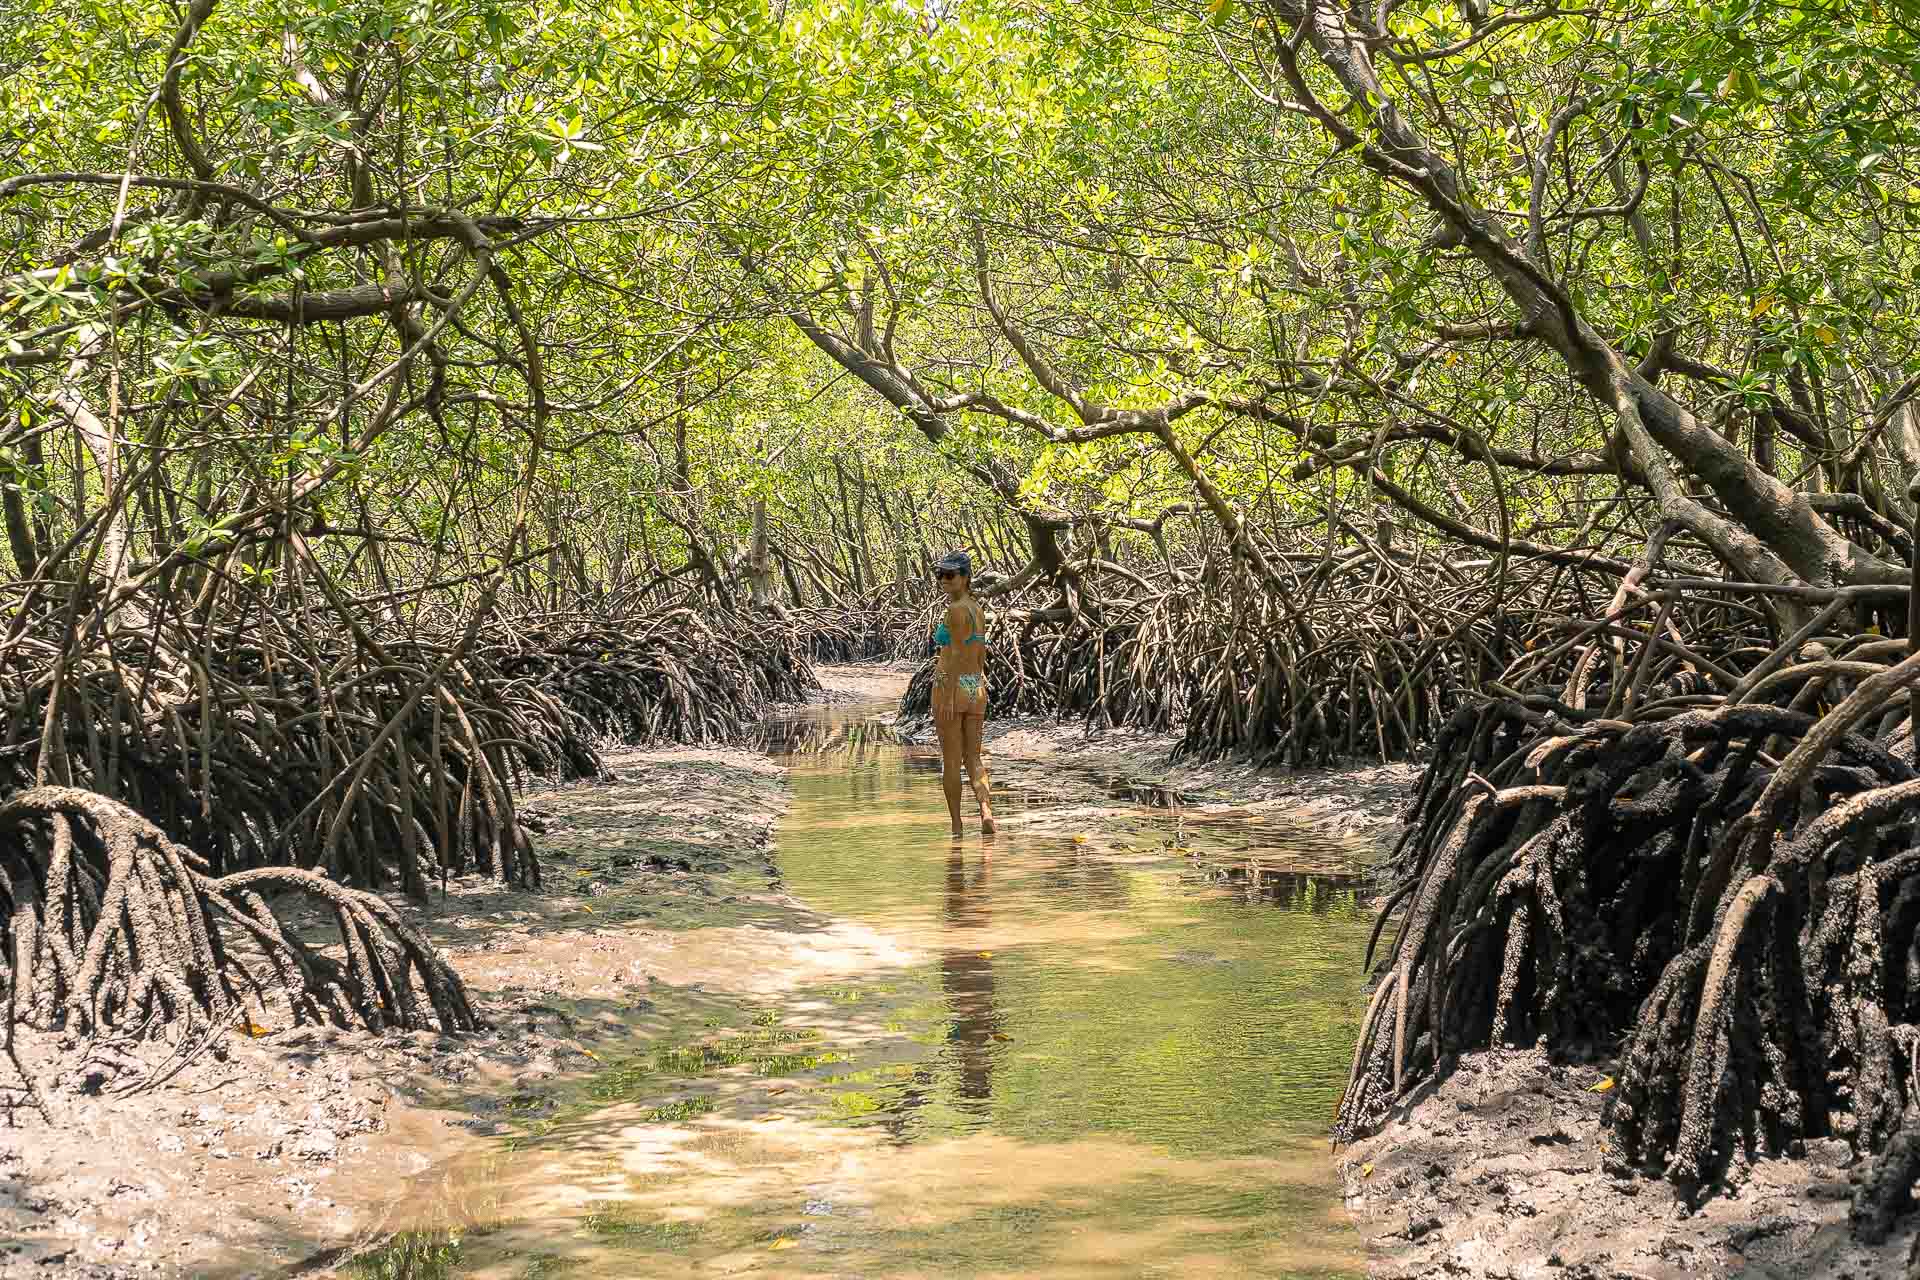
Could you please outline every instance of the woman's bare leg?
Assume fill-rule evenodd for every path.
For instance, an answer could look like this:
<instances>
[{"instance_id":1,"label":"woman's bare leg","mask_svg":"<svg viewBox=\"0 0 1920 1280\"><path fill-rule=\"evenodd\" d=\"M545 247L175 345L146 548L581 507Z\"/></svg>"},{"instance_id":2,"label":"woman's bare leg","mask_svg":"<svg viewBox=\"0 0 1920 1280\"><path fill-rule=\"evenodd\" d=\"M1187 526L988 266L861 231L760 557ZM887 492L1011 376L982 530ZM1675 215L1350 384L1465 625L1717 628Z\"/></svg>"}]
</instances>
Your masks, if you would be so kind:
<instances>
[{"instance_id":1,"label":"woman's bare leg","mask_svg":"<svg viewBox=\"0 0 1920 1280\"><path fill-rule=\"evenodd\" d=\"M962 758L964 746L963 718L945 714L936 714L934 722L942 753L943 775L943 787L954 834L959 835L963 831L960 811Z\"/></svg>"},{"instance_id":2,"label":"woman's bare leg","mask_svg":"<svg viewBox=\"0 0 1920 1280\"><path fill-rule=\"evenodd\" d=\"M964 757L966 767L980 811L981 829L983 833L992 833L997 829L991 807L991 787L990 778L984 762L982 741L984 729L984 714L972 713L961 718ZM958 786L952 788L955 798L951 803L957 805Z\"/></svg>"}]
</instances>

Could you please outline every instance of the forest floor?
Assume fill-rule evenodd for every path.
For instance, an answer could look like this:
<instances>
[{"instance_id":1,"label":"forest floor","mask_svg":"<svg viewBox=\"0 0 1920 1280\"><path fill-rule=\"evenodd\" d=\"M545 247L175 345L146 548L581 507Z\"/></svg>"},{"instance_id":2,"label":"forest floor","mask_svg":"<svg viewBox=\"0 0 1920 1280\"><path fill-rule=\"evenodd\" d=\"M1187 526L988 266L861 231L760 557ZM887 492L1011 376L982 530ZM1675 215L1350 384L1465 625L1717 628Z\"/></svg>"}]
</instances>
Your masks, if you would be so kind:
<instances>
[{"instance_id":1,"label":"forest floor","mask_svg":"<svg viewBox=\"0 0 1920 1280\"><path fill-rule=\"evenodd\" d=\"M1593 1092L1612 1064L1560 1062L1535 1049L1469 1054L1447 1081L1419 1090L1387 1129L1341 1153L1349 1209L1368 1239L1372 1280L1411 1280L1449 1276L1536 1280L1667 1280L1671 1277L1732 1276L1788 1280L1889 1280L1906 1274L1915 1236L1912 1219L1885 1244L1872 1250L1851 1243L1847 1217L1854 1163L1846 1143L1833 1139L1810 1142L1803 1157L1756 1161L1737 1190L1711 1199L1688 1215L1662 1180L1613 1178L1604 1169L1603 1093Z\"/></svg>"},{"instance_id":2,"label":"forest floor","mask_svg":"<svg viewBox=\"0 0 1920 1280\"><path fill-rule=\"evenodd\" d=\"M525 802L546 867L544 891L508 891L476 878L407 910L448 953L489 1029L466 1037L288 1028L232 1037L161 1087L119 1098L51 1090L52 1125L23 1108L0 1123L0 1278L324 1274L389 1230L382 1216L410 1177L506 1133L515 1096L599 1066L597 1050L659 1031L655 988L761 999L901 959L884 935L807 911L781 889L770 840L788 801L784 769L757 751L663 748L614 752L608 765L625 787L584 784L541 790ZM1368 1242L1371 1274L1381 1280L1427 1277L1895 1276L1903 1270L1913 1230L1871 1253L1846 1241L1846 1149L1817 1143L1805 1158L1760 1163L1740 1191L1683 1218L1662 1183L1616 1181L1601 1169L1598 1082L1608 1064L1553 1064L1534 1051L1472 1055L1444 1085L1418 1095L1389 1130L1340 1154L1350 1210ZM1218 814L1286 814L1343 837L1385 842L1419 772L1414 764L1270 773L1230 764L1170 765L1168 737L1019 718L989 722L988 747L997 785L1042 795L1095 778L1112 796ZM899 695L907 667L823 668L824 702L875 701ZM71 1045L25 1036L20 1047L28 1062L84 1071ZM138 1053L122 1050L116 1066L131 1081L142 1066Z\"/></svg>"}]
</instances>

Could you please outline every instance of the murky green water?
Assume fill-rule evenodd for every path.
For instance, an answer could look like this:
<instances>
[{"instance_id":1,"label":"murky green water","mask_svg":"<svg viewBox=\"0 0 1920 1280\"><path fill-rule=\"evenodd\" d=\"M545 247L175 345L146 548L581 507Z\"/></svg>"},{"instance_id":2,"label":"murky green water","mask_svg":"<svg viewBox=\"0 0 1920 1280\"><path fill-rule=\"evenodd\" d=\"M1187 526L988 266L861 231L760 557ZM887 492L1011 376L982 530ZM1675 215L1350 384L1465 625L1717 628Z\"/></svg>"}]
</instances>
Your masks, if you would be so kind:
<instances>
[{"instance_id":1,"label":"murky green water","mask_svg":"<svg viewBox=\"0 0 1920 1280\"><path fill-rule=\"evenodd\" d=\"M999 836L950 841L932 754L893 746L857 712L819 710L787 740L795 801L777 836L784 887L809 907L893 939L902 958L755 1008L711 991L679 995L679 1033L643 1047L550 1106L550 1114L486 1161L442 1174L436 1211L448 1225L358 1265L366 1276L1361 1276L1359 1239L1345 1221L1324 1136L1347 1065L1362 999L1358 960L1370 923L1349 877L1354 853L1284 827L1190 820L1115 802L1090 778L1081 801L1036 803L1005 795Z\"/></svg>"}]
</instances>

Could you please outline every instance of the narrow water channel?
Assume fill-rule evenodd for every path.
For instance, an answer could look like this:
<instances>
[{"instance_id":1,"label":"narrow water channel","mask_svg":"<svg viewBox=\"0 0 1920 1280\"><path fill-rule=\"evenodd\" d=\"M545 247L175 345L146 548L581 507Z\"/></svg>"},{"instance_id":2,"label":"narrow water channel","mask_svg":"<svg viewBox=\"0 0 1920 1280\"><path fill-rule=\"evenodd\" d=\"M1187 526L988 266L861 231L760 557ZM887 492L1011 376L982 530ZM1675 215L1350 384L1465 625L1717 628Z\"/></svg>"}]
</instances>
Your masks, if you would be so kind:
<instances>
[{"instance_id":1,"label":"narrow water channel","mask_svg":"<svg viewBox=\"0 0 1920 1280\"><path fill-rule=\"evenodd\" d=\"M533 1137L435 1177L440 1214L464 1222L469 1236L438 1265L392 1266L362 1274L504 1276L1362 1276L1359 1238L1344 1218L1325 1135L1348 1062L1361 999L1358 961L1369 924L1352 875L1356 851L1272 822L1198 821L1108 798L1095 780L1053 788L1046 802L1007 792L998 836L949 839L934 754L890 742L873 707L801 711L772 744L792 768L793 803L777 834L782 888L816 914L858 923L895 941L903 961L748 1010L713 992L660 993L680 1033L607 1068Z\"/></svg>"}]
</instances>

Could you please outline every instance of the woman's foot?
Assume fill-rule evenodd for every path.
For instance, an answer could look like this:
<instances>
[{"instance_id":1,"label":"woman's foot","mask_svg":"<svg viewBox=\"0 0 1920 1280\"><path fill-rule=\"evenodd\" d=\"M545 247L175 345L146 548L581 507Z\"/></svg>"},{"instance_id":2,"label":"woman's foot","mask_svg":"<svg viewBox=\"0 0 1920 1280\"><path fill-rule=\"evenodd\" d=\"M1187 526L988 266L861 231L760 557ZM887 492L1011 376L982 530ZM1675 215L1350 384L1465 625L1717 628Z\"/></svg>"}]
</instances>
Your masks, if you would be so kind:
<instances>
[{"instance_id":1,"label":"woman's foot","mask_svg":"<svg viewBox=\"0 0 1920 1280\"><path fill-rule=\"evenodd\" d=\"M962 824L956 823L952 826L951 833L952 837L959 840L964 834L964 830Z\"/></svg>"},{"instance_id":2,"label":"woman's foot","mask_svg":"<svg viewBox=\"0 0 1920 1280\"><path fill-rule=\"evenodd\" d=\"M983 814L980 820L980 827L982 834L989 835L994 834L997 830L996 820L989 814Z\"/></svg>"}]
</instances>

